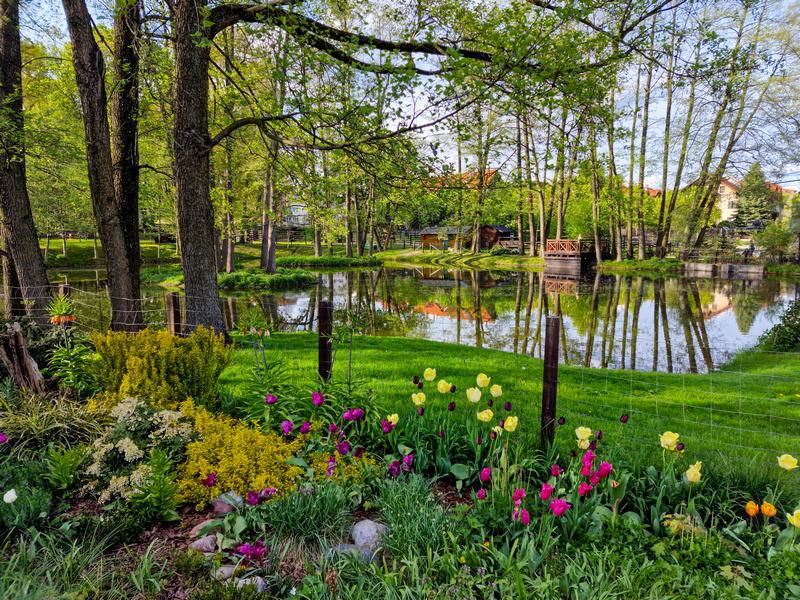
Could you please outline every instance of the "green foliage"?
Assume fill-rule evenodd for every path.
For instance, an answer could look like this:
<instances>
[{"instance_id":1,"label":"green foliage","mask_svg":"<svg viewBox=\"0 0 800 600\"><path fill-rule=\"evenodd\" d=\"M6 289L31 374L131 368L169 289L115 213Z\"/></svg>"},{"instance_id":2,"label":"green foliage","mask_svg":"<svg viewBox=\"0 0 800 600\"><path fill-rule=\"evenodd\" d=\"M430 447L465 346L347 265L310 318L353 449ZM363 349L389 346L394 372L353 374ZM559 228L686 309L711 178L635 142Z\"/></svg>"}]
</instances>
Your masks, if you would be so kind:
<instances>
[{"instance_id":1,"label":"green foliage","mask_svg":"<svg viewBox=\"0 0 800 600\"><path fill-rule=\"evenodd\" d=\"M276 257L276 265L281 266L306 267L347 267L376 266L382 264L382 260L375 258L364 258L340 256L293 256Z\"/></svg>"},{"instance_id":2,"label":"green foliage","mask_svg":"<svg viewBox=\"0 0 800 600\"><path fill-rule=\"evenodd\" d=\"M258 600L263 598L263 594L259 593L255 586L249 586L237 587L221 584L217 584L207 590L194 592L187 600Z\"/></svg>"},{"instance_id":3,"label":"green foliage","mask_svg":"<svg viewBox=\"0 0 800 600\"><path fill-rule=\"evenodd\" d=\"M275 275L269 275L258 269L249 269L239 270L233 273L222 273L218 275L218 282L221 289L261 289L278 290L291 289L304 286L315 285L318 281L317 276L306 271L280 268Z\"/></svg>"},{"instance_id":4,"label":"green foliage","mask_svg":"<svg viewBox=\"0 0 800 600\"><path fill-rule=\"evenodd\" d=\"M51 446L48 451L45 461L47 465L47 473L44 474L44 478L50 483L54 490L61 491L68 491L73 485L82 463L86 458L88 453L86 447L79 447L71 449L61 449Z\"/></svg>"},{"instance_id":5,"label":"green foliage","mask_svg":"<svg viewBox=\"0 0 800 600\"><path fill-rule=\"evenodd\" d=\"M212 331L200 327L188 338L174 337L167 332L146 329L135 334L123 332L111 332L93 337L102 366L102 376L106 391L113 394L151 399L155 406L173 407L189 397L199 404L213 408L219 405L217 382L220 374L230 363L232 350Z\"/></svg>"},{"instance_id":6,"label":"green foliage","mask_svg":"<svg viewBox=\"0 0 800 600\"><path fill-rule=\"evenodd\" d=\"M49 352L49 359L48 366L54 376L58 377L61 385L74 389L77 394L82 397L90 396L100 391L100 386L96 376L96 355L91 347L78 343L74 343L70 346L62 346L54 348Z\"/></svg>"},{"instance_id":7,"label":"green foliage","mask_svg":"<svg viewBox=\"0 0 800 600\"><path fill-rule=\"evenodd\" d=\"M754 220L769 220L774 219L777 212L778 204L783 200L780 192L772 191L767 183L761 165L757 162L752 164L743 181L736 207L737 211L736 222L741 225Z\"/></svg>"},{"instance_id":8,"label":"green foliage","mask_svg":"<svg viewBox=\"0 0 800 600\"><path fill-rule=\"evenodd\" d=\"M444 546L450 519L444 508L433 501L431 488L420 474L411 474L408 478L402 477L384 480L379 487L379 494L376 503L381 512L381 518L388 528L390 533L383 540L384 548L396 557L411 556L417 554L423 554L428 551L439 552Z\"/></svg>"},{"instance_id":9,"label":"green foliage","mask_svg":"<svg viewBox=\"0 0 800 600\"><path fill-rule=\"evenodd\" d=\"M156 597L164 591L167 582L169 578L173 573L168 567L168 559L164 559L161 563L155 557L155 553L154 546L158 540L153 540L148 547L144 554L138 558L138 566L129 573L130 580L139 596L145 598Z\"/></svg>"},{"instance_id":10,"label":"green foliage","mask_svg":"<svg viewBox=\"0 0 800 600\"><path fill-rule=\"evenodd\" d=\"M502 256L515 254L515 252L510 248L499 246L495 246L490 250L489 254L493 256Z\"/></svg>"},{"instance_id":11,"label":"green foliage","mask_svg":"<svg viewBox=\"0 0 800 600\"><path fill-rule=\"evenodd\" d=\"M264 503L258 506L248 508L244 514L249 529L253 531L267 531L279 539L293 538L307 545L315 546L324 543L336 543L345 533L350 523L350 514L354 506L347 489L332 481L324 481L321 485L302 487L292 491L283 498Z\"/></svg>"},{"instance_id":12,"label":"green foliage","mask_svg":"<svg viewBox=\"0 0 800 600\"><path fill-rule=\"evenodd\" d=\"M754 240L757 245L762 248L761 255L769 261L781 261L788 250L789 245L797 239L796 234L788 231L785 225L779 222L775 222L768 226L761 232L754 234Z\"/></svg>"},{"instance_id":13,"label":"green foliage","mask_svg":"<svg viewBox=\"0 0 800 600\"><path fill-rule=\"evenodd\" d=\"M28 392L22 392L13 398L0 398L0 420L4 433L10 438L3 448L5 454L32 456L44 450L51 444L66 448L87 444L99 436L109 421L104 412L94 411L84 402L57 395L39 395Z\"/></svg>"},{"instance_id":14,"label":"green foliage","mask_svg":"<svg viewBox=\"0 0 800 600\"><path fill-rule=\"evenodd\" d=\"M43 524L52 508L52 495L48 486L43 483L43 477L46 473L46 464L41 461L9 458L4 461L0 468L0 493L4 494L13 489L16 493L17 499L12 503L0 502L0 520L6 529L15 529L23 530L31 526Z\"/></svg>"},{"instance_id":15,"label":"green foliage","mask_svg":"<svg viewBox=\"0 0 800 600\"><path fill-rule=\"evenodd\" d=\"M762 335L759 339L759 347L765 350L783 352L795 352L800 350L800 301L794 301L782 316L780 322Z\"/></svg>"},{"instance_id":16,"label":"green foliage","mask_svg":"<svg viewBox=\"0 0 800 600\"><path fill-rule=\"evenodd\" d=\"M175 521L179 518L176 510L177 504L176 497L180 488L175 484L176 476L171 472L173 464L167 453L162 450L156 450L151 453L149 463L150 471L146 482L142 484L132 484L136 492L131 495L130 499L134 505L138 506L143 516L149 520L168 521Z\"/></svg>"}]
</instances>

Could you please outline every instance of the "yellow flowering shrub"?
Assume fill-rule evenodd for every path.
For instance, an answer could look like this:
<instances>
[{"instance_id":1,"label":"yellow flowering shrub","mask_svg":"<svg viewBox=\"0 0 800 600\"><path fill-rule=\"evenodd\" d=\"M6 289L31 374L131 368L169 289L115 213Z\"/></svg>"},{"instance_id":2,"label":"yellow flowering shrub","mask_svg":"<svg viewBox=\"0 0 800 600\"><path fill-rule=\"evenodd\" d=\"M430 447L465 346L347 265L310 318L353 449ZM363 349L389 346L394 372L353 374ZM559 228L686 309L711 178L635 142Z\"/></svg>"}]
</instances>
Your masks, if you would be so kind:
<instances>
[{"instance_id":1,"label":"yellow flowering shrub","mask_svg":"<svg viewBox=\"0 0 800 600\"><path fill-rule=\"evenodd\" d=\"M224 415L213 414L189 400L181 403L181 412L194 422L194 429L202 438L187 445L186 461L178 468L179 501L195 503L199 511L212 499L227 491L234 491L244 497L251 490L260 491L267 488L275 488L279 497L295 487L295 479L304 472L299 467L287 465L286 461L297 453L308 441L308 434L287 438L272 432L264 433L237 419ZM216 474L213 486L207 487L201 482L211 473Z\"/></svg>"},{"instance_id":2,"label":"yellow flowering shrub","mask_svg":"<svg viewBox=\"0 0 800 600\"><path fill-rule=\"evenodd\" d=\"M314 469L314 483L320 483L329 479L341 485L362 483L367 470L372 467L376 467L378 463L371 455L365 452L361 458L355 460L350 457L343 457L336 453L314 451L304 457L308 465ZM331 454L335 454L337 461L330 478L326 475Z\"/></svg>"},{"instance_id":3,"label":"yellow flowering shrub","mask_svg":"<svg viewBox=\"0 0 800 600\"><path fill-rule=\"evenodd\" d=\"M135 334L124 332L109 332L94 337L93 341L100 356L102 367L102 375L107 393L104 401L111 406L126 396L148 398L157 407L174 408L180 402L189 398L209 407L214 407L219 400L217 382L222 371L230 364L232 349L211 331L199 327L191 336L184 338L173 336L167 332L146 329Z\"/></svg>"}]
</instances>

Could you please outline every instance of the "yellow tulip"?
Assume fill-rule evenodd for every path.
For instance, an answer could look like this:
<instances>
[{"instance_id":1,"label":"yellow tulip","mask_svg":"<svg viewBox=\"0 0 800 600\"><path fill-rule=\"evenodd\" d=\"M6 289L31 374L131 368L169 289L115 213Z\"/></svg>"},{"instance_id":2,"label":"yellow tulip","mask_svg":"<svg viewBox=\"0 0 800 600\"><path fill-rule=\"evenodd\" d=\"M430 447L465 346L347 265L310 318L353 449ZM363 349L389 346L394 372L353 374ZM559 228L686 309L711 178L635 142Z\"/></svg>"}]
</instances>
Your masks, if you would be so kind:
<instances>
[{"instance_id":1,"label":"yellow tulip","mask_svg":"<svg viewBox=\"0 0 800 600\"><path fill-rule=\"evenodd\" d=\"M503 428L499 427L500 426L496 426L491 430L494 431L496 433L497 437L500 437L504 431Z\"/></svg>"},{"instance_id":2,"label":"yellow tulip","mask_svg":"<svg viewBox=\"0 0 800 600\"><path fill-rule=\"evenodd\" d=\"M518 417L512 416L505 419L504 429L509 432L513 432L517 428L518 422Z\"/></svg>"},{"instance_id":3,"label":"yellow tulip","mask_svg":"<svg viewBox=\"0 0 800 600\"><path fill-rule=\"evenodd\" d=\"M477 376L477 384L480 388L484 388L488 386L491 378L486 376L486 375L482 373Z\"/></svg>"},{"instance_id":4,"label":"yellow tulip","mask_svg":"<svg viewBox=\"0 0 800 600\"><path fill-rule=\"evenodd\" d=\"M484 411L476 413L479 421L486 422L490 422L494 416L492 411L489 409L484 410Z\"/></svg>"},{"instance_id":5,"label":"yellow tulip","mask_svg":"<svg viewBox=\"0 0 800 600\"><path fill-rule=\"evenodd\" d=\"M426 368L423 375L425 380L428 381L432 381L435 379L436 375L436 369Z\"/></svg>"},{"instance_id":6,"label":"yellow tulip","mask_svg":"<svg viewBox=\"0 0 800 600\"><path fill-rule=\"evenodd\" d=\"M754 517L758 514L759 510L759 506L755 502L751 500L746 505L745 509L747 513L750 517Z\"/></svg>"},{"instance_id":7,"label":"yellow tulip","mask_svg":"<svg viewBox=\"0 0 800 600\"><path fill-rule=\"evenodd\" d=\"M778 458L778 463L780 467L786 470L792 470L798 467L798 460L792 456L788 454L784 454Z\"/></svg>"},{"instance_id":8,"label":"yellow tulip","mask_svg":"<svg viewBox=\"0 0 800 600\"><path fill-rule=\"evenodd\" d=\"M589 427L581 426L575 430L576 437L580 440L587 440L592 435L592 431Z\"/></svg>"},{"instance_id":9,"label":"yellow tulip","mask_svg":"<svg viewBox=\"0 0 800 600\"><path fill-rule=\"evenodd\" d=\"M578 440L578 445L580 449L584 450L589 449L590 445L590 443L587 438L584 440Z\"/></svg>"},{"instance_id":10,"label":"yellow tulip","mask_svg":"<svg viewBox=\"0 0 800 600\"><path fill-rule=\"evenodd\" d=\"M693 467L690 467L686 472L687 480L692 483L698 483L701 478L701 472Z\"/></svg>"},{"instance_id":11,"label":"yellow tulip","mask_svg":"<svg viewBox=\"0 0 800 600\"><path fill-rule=\"evenodd\" d=\"M426 400L426 397L424 393L421 392L416 394L412 394L412 399L414 403L416 406L420 406L424 404Z\"/></svg>"},{"instance_id":12,"label":"yellow tulip","mask_svg":"<svg viewBox=\"0 0 800 600\"><path fill-rule=\"evenodd\" d=\"M703 462L699 461L689 467L690 468L695 470L700 471L702 467L702 463Z\"/></svg>"},{"instance_id":13,"label":"yellow tulip","mask_svg":"<svg viewBox=\"0 0 800 600\"><path fill-rule=\"evenodd\" d=\"M675 446L676 446L679 435L670 431L668 431L660 436L660 443L663 448L669 450L675 450Z\"/></svg>"},{"instance_id":14,"label":"yellow tulip","mask_svg":"<svg viewBox=\"0 0 800 600\"><path fill-rule=\"evenodd\" d=\"M788 521L794 526L800 528L800 509L795 510L793 514L787 513Z\"/></svg>"},{"instance_id":15,"label":"yellow tulip","mask_svg":"<svg viewBox=\"0 0 800 600\"><path fill-rule=\"evenodd\" d=\"M467 397L470 402L475 403L479 402L482 394L480 390L476 388L470 388L466 390Z\"/></svg>"},{"instance_id":16,"label":"yellow tulip","mask_svg":"<svg viewBox=\"0 0 800 600\"><path fill-rule=\"evenodd\" d=\"M386 420L394 425L396 425L399 420L399 418L398 414L393 414L391 415L387 415L387 416Z\"/></svg>"},{"instance_id":17,"label":"yellow tulip","mask_svg":"<svg viewBox=\"0 0 800 600\"><path fill-rule=\"evenodd\" d=\"M491 395L496 398L496 397L500 397L502 394L502 389L500 385L491 385L490 391Z\"/></svg>"},{"instance_id":18,"label":"yellow tulip","mask_svg":"<svg viewBox=\"0 0 800 600\"><path fill-rule=\"evenodd\" d=\"M451 384L450 384L443 379L438 382L437 388L439 392L443 394L449 392L450 390Z\"/></svg>"}]
</instances>

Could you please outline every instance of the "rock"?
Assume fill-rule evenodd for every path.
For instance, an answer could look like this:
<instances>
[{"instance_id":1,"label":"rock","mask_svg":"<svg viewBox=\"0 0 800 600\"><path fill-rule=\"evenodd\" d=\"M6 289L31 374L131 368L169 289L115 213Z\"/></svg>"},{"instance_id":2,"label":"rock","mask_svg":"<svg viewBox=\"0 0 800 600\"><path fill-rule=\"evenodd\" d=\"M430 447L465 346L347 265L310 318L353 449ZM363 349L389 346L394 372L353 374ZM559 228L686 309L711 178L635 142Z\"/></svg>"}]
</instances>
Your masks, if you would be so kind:
<instances>
[{"instance_id":1,"label":"rock","mask_svg":"<svg viewBox=\"0 0 800 600\"><path fill-rule=\"evenodd\" d=\"M235 511L234 506L224 501L218 499L212 501L212 505L214 514L220 516Z\"/></svg>"},{"instance_id":2,"label":"rock","mask_svg":"<svg viewBox=\"0 0 800 600\"><path fill-rule=\"evenodd\" d=\"M265 580L262 577L257 576L245 578L237 579L235 585L238 589L249 585L251 586L255 586L257 592L259 593L263 592L267 589L267 585Z\"/></svg>"},{"instance_id":3,"label":"rock","mask_svg":"<svg viewBox=\"0 0 800 600\"><path fill-rule=\"evenodd\" d=\"M192 528L189 534L191 538L196 538L199 536L202 529L214 521L215 520L209 519L198 524ZM219 531L219 528L216 528L208 531L206 535L212 535Z\"/></svg>"},{"instance_id":4,"label":"rock","mask_svg":"<svg viewBox=\"0 0 800 600\"><path fill-rule=\"evenodd\" d=\"M225 565L227 566L222 566L216 569L212 568L211 571L211 576L218 581L226 581L231 578L235 571L236 567L231 565Z\"/></svg>"},{"instance_id":5,"label":"rock","mask_svg":"<svg viewBox=\"0 0 800 600\"><path fill-rule=\"evenodd\" d=\"M351 535L355 545L359 548L369 550L371 556L380 546L382 537L388 530L387 526L370 520L363 520L353 525Z\"/></svg>"},{"instance_id":6,"label":"rock","mask_svg":"<svg viewBox=\"0 0 800 600\"><path fill-rule=\"evenodd\" d=\"M189 546L190 548L204 553L211 552L215 552L217 544L217 539L216 535L208 535L192 542Z\"/></svg>"},{"instance_id":7,"label":"rock","mask_svg":"<svg viewBox=\"0 0 800 600\"><path fill-rule=\"evenodd\" d=\"M243 507L243 499L240 495L233 491L229 491L219 495L218 499L231 505L235 507Z\"/></svg>"}]
</instances>

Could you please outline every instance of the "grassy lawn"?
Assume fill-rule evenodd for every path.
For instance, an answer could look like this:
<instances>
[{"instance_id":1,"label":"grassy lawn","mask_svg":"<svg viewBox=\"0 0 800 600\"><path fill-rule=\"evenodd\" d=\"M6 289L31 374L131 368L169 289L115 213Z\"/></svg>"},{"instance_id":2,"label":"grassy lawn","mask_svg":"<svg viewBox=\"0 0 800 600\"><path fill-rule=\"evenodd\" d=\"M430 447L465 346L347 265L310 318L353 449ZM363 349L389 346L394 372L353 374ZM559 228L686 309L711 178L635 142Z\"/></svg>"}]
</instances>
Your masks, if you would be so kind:
<instances>
[{"instance_id":1,"label":"grassy lawn","mask_svg":"<svg viewBox=\"0 0 800 600\"><path fill-rule=\"evenodd\" d=\"M395 249L377 253L375 256L387 262L408 263L420 263L443 266L469 268L502 267L520 269L541 268L544 264L544 259L537 257L531 258L527 256L511 255L492 255L488 253L477 255L466 252L456 254L452 253L440 253L436 251L428 251L424 253L420 250L402 249Z\"/></svg>"},{"instance_id":2,"label":"grassy lawn","mask_svg":"<svg viewBox=\"0 0 800 600\"><path fill-rule=\"evenodd\" d=\"M608 442L634 447L637 452L659 452L658 435L667 429L680 434L690 456L728 464L732 468L745 470L763 464L774 465L777 454L800 454L800 387L797 375L800 371L800 355L746 353L737 358L726 371L692 375L603 370L561 365L559 371L558 416L565 416L567 425L557 428L557 440L572 445L575 427L583 425L606 432ZM441 377L458 386L456 394L439 394L433 384L425 385L430 409L442 409L453 399L461 411L475 412L465 399L465 388L474 387L476 375L482 371L503 387L503 401L513 401L515 413L523 424L518 431L533 445L538 444L542 381L542 361L523 355L415 339L359 336L354 339L353 376L373 388L386 410L410 418L415 408L409 399L416 390L410 380L428 367L437 368L436 383ZM313 333L275 334L267 341L267 358L284 360L290 372L306 378L316 378L318 337ZM253 365L251 351L243 343L235 354L234 365L223 374L221 384L235 387L244 381ZM342 345L335 360L334 377L346 379L348 352ZM619 420L623 413L631 417L625 426ZM493 410L503 412L502 405L496 404Z\"/></svg>"}]
</instances>

